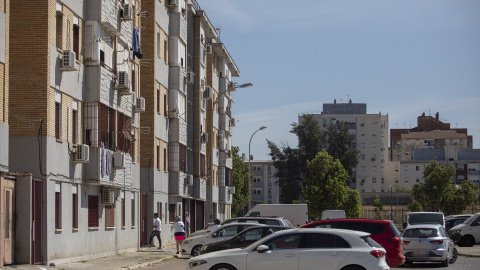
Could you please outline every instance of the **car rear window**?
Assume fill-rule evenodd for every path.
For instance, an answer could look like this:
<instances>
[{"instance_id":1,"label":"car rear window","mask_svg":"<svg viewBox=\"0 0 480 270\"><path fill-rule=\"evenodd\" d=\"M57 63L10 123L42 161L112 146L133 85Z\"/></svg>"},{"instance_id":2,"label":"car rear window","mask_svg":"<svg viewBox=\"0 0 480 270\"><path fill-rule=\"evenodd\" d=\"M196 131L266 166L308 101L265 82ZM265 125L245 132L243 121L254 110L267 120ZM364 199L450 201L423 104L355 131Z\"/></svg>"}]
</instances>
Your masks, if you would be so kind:
<instances>
[{"instance_id":1,"label":"car rear window","mask_svg":"<svg viewBox=\"0 0 480 270\"><path fill-rule=\"evenodd\" d=\"M286 226L292 226L291 222L287 219L283 219L284 222Z\"/></svg>"},{"instance_id":2,"label":"car rear window","mask_svg":"<svg viewBox=\"0 0 480 270\"><path fill-rule=\"evenodd\" d=\"M362 236L364 237L359 237L364 241L370 246L377 248L381 248L381 247L378 243L368 236Z\"/></svg>"},{"instance_id":3,"label":"car rear window","mask_svg":"<svg viewBox=\"0 0 480 270\"><path fill-rule=\"evenodd\" d=\"M279 221L275 220L267 220L265 223L265 224L270 225L280 225Z\"/></svg>"},{"instance_id":4,"label":"car rear window","mask_svg":"<svg viewBox=\"0 0 480 270\"><path fill-rule=\"evenodd\" d=\"M416 228L414 229L409 229L405 230L404 235L404 237L409 238L427 238L440 236L437 229L425 228Z\"/></svg>"}]
</instances>

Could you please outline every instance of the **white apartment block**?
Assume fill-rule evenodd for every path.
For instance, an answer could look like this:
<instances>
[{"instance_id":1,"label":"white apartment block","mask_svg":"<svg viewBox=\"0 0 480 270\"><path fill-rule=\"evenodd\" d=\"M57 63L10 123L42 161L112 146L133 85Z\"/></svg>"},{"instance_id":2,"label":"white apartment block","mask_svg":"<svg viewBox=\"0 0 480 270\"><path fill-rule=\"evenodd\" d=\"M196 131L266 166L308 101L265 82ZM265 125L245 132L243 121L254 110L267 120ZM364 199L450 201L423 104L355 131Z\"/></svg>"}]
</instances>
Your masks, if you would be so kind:
<instances>
[{"instance_id":1,"label":"white apartment block","mask_svg":"<svg viewBox=\"0 0 480 270\"><path fill-rule=\"evenodd\" d=\"M323 103L323 110L321 114L313 114L314 119L317 120L322 131L327 131L329 125L340 121L348 123L350 133L355 134L354 147L360 151L359 158L359 162L353 173L355 181L351 186L361 192L370 192L375 191L380 192L389 190L396 177L395 171L392 174L393 164L389 163L388 140L388 115L376 114L367 114L367 107L365 103L352 103L350 99L349 103ZM299 122L302 122L302 116L299 116Z\"/></svg>"},{"instance_id":2,"label":"white apartment block","mask_svg":"<svg viewBox=\"0 0 480 270\"><path fill-rule=\"evenodd\" d=\"M252 177L251 198L251 207L261 203L270 204L279 204L279 192L280 194L279 186L275 183L279 180L275 176L276 170L273 164L273 160L250 160L250 174L254 176ZM243 162L248 166L248 160Z\"/></svg>"}]
</instances>

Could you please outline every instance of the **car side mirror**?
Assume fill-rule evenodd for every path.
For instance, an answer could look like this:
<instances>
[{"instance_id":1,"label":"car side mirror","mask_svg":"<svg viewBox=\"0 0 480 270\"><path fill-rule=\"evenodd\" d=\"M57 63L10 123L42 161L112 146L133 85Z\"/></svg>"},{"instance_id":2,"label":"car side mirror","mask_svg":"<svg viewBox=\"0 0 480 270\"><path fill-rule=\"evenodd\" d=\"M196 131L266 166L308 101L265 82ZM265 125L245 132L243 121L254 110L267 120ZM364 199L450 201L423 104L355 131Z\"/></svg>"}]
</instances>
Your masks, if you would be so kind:
<instances>
[{"instance_id":1,"label":"car side mirror","mask_svg":"<svg viewBox=\"0 0 480 270\"><path fill-rule=\"evenodd\" d=\"M214 238L218 236L218 234L217 233L213 233L212 236L213 238L214 236Z\"/></svg>"},{"instance_id":2,"label":"car side mirror","mask_svg":"<svg viewBox=\"0 0 480 270\"><path fill-rule=\"evenodd\" d=\"M265 245L261 245L259 246L258 246L256 250L260 253L264 253L270 249Z\"/></svg>"}]
</instances>

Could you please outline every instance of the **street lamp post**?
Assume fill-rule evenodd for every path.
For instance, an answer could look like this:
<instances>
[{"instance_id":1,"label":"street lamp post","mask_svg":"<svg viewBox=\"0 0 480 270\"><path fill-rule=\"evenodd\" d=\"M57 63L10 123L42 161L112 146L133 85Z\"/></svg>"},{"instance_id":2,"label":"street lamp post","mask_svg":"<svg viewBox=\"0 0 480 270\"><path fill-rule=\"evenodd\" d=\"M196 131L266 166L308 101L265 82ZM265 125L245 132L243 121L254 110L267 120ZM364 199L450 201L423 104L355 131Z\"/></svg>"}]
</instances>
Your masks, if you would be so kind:
<instances>
[{"instance_id":1,"label":"street lamp post","mask_svg":"<svg viewBox=\"0 0 480 270\"><path fill-rule=\"evenodd\" d=\"M248 188L248 210L252 209L251 208L251 164L251 157L250 150L251 142L255 133L266 128L266 126L262 126L254 132L251 136L249 143L248 166L248 177L249 175L248 183L249 187Z\"/></svg>"},{"instance_id":2,"label":"street lamp post","mask_svg":"<svg viewBox=\"0 0 480 270\"><path fill-rule=\"evenodd\" d=\"M393 196L392 185L390 185L391 197L391 218L393 221Z\"/></svg>"}]
</instances>

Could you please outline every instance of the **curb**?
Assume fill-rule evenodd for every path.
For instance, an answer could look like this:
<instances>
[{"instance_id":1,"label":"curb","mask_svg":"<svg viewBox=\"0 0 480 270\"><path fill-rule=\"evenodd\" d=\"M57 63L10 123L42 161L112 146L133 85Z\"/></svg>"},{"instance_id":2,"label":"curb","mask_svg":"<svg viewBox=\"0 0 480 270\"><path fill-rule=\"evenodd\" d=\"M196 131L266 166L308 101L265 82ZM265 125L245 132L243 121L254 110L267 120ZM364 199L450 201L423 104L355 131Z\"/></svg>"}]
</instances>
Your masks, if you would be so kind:
<instances>
[{"instance_id":1,"label":"curb","mask_svg":"<svg viewBox=\"0 0 480 270\"><path fill-rule=\"evenodd\" d=\"M148 266L155 264L160 263L165 260L168 259L174 258L174 256L173 255L169 255L169 256L164 258L148 262L144 263L142 263L127 267L123 267L119 269L124 270L131 270L140 268Z\"/></svg>"}]
</instances>

